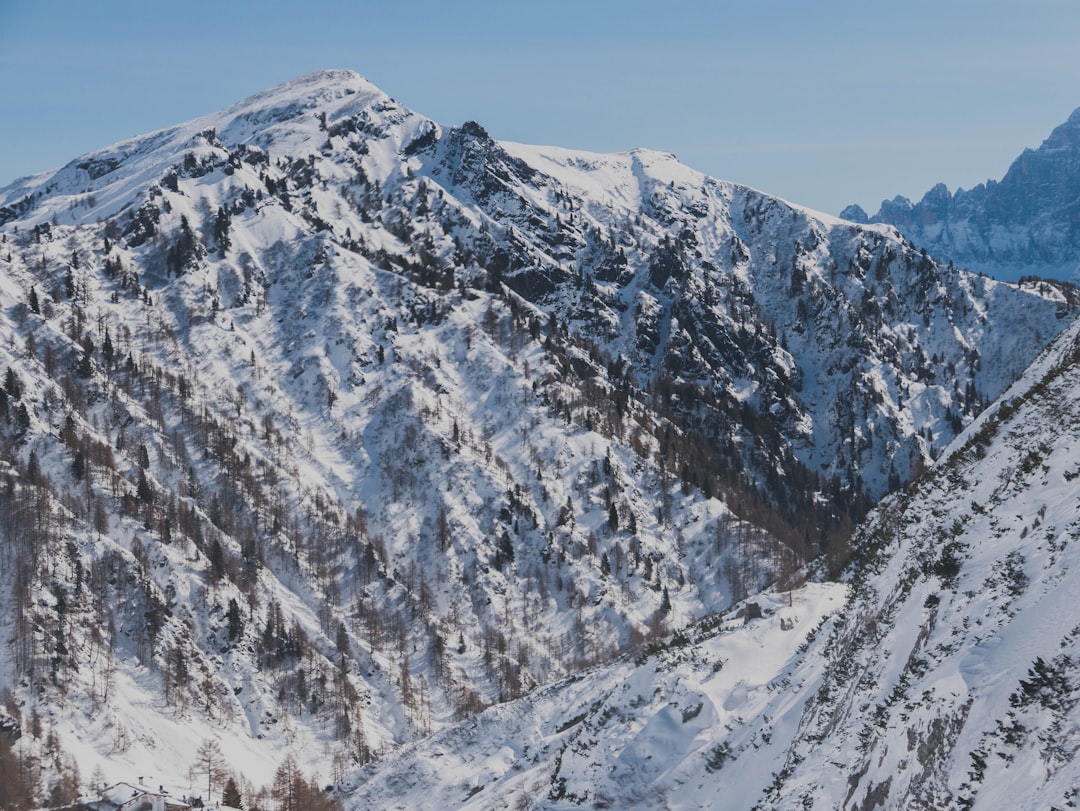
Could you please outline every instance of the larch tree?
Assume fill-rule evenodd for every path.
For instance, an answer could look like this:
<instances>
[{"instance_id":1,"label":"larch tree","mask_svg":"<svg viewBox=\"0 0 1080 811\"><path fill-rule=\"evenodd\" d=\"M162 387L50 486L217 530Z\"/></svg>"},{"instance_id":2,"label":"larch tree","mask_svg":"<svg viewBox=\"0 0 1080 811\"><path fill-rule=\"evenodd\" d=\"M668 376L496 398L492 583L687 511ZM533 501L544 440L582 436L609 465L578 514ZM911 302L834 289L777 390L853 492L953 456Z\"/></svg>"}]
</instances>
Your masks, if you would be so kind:
<instances>
[{"instance_id":1,"label":"larch tree","mask_svg":"<svg viewBox=\"0 0 1080 811\"><path fill-rule=\"evenodd\" d=\"M214 785L220 782L224 774L224 757L218 740L214 738L209 738L204 740L197 749L195 762L192 769L197 775L206 775L207 793L207 802L212 794Z\"/></svg>"}]
</instances>

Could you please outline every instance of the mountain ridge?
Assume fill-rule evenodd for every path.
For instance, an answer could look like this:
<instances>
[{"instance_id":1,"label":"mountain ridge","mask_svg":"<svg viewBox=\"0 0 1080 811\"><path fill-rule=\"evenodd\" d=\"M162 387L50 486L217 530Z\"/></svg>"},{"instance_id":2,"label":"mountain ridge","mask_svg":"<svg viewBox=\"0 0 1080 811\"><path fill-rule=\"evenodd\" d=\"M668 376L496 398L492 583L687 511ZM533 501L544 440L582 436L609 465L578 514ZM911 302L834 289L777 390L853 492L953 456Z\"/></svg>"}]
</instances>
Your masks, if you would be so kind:
<instances>
[{"instance_id":1,"label":"mountain ridge","mask_svg":"<svg viewBox=\"0 0 1080 811\"><path fill-rule=\"evenodd\" d=\"M863 229L694 172L661 152L604 155L497 142L475 121L448 129L401 106L352 72L324 72L284 84L211 115L100 150L0 191L0 368L5 369L0 430L5 564L17 574L0 595L12 625L0 668L7 710L24 721L37 709L50 713L63 745L97 768L174 772L201 737L222 736L250 781L291 752L338 783L357 766L535 688L648 648L672 630L714 615L819 557L824 568L842 568L851 526L877 496L913 477L1064 328L1076 304L1062 289L1004 284L942 266L882 225ZM47 762L45 742L31 735L21 750Z\"/></svg>"}]
</instances>

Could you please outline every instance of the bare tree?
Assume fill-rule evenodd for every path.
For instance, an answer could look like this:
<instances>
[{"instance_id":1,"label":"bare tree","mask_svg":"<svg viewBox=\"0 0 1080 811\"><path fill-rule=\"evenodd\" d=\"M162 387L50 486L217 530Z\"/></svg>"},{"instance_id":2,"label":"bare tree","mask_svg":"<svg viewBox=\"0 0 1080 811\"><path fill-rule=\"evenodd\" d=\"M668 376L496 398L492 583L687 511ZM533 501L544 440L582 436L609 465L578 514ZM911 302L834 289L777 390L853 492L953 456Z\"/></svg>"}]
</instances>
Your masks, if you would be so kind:
<instances>
[{"instance_id":1,"label":"bare tree","mask_svg":"<svg viewBox=\"0 0 1080 811\"><path fill-rule=\"evenodd\" d=\"M295 759L290 754L279 766L275 773L271 793L279 811L301 811L303 797L306 786L302 773Z\"/></svg>"},{"instance_id":2,"label":"bare tree","mask_svg":"<svg viewBox=\"0 0 1080 811\"><path fill-rule=\"evenodd\" d=\"M341 811L342 807L339 799L330 797L320 790L317 782L314 778L310 780L305 777L294 757L290 754L279 766L275 773L270 795L276 804L278 811Z\"/></svg>"},{"instance_id":3,"label":"bare tree","mask_svg":"<svg viewBox=\"0 0 1080 811\"><path fill-rule=\"evenodd\" d=\"M195 762L192 767L193 774L200 775L206 774L207 788L207 802L211 797L214 785L220 782L226 774L224 763L224 757L217 739L209 738L204 740L197 750Z\"/></svg>"}]
</instances>

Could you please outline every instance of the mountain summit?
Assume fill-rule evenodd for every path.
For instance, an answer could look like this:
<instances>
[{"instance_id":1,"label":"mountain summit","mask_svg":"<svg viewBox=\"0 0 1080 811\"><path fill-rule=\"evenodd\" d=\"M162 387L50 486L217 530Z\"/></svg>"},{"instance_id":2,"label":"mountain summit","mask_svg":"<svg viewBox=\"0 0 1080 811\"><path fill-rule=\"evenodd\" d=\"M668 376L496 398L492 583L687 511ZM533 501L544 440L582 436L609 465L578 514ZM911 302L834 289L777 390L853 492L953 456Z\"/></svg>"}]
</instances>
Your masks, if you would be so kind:
<instances>
[{"instance_id":1,"label":"mountain summit","mask_svg":"<svg viewBox=\"0 0 1080 811\"><path fill-rule=\"evenodd\" d=\"M935 186L916 204L901 196L884 202L872 218L858 206L850 206L840 215L855 222L888 223L896 226L906 237L938 258L1000 278L1014 280L1024 275L1036 275L1076 282L1080 268L1080 109L1075 110L1036 150L1027 149L1015 160L1001 181L990 180L969 190L957 190L953 195L942 183Z\"/></svg>"}]
</instances>

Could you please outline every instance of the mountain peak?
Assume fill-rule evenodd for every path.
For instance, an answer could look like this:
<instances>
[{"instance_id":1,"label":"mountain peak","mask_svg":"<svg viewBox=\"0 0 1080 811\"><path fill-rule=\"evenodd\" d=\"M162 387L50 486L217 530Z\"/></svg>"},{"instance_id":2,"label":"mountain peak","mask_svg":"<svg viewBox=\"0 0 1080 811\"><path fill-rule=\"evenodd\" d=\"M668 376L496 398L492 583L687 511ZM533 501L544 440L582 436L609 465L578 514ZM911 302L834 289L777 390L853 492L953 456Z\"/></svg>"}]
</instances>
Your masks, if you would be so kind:
<instances>
[{"instance_id":1,"label":"mountain peak","mask_svg":"<svg viewBox=\"0 0 1080 811\"><path fill-rule=\"evenodd\" d=\"M1080 107L1053 130L1037 149L1025 149L1012 163L1003 178L950 194L944 184L936 184L916 205L900 198L884 202L870 221L894 224L906 237L939 258L1004 279L1017 279L1027 274L1069 280L1075 279L1080 262L1080 233L1075 226L1078 208L1075 191L1080 178Z\"/></svg>"},{"instance_id":2,"label":"mountain peak","mask_svg":"<svg viewBox=\"0 0 1080 811\"><path fill-rule=\"evenodd\" d=\"M1080 148L1080 108L1074 110L1067 120L1053 129L1049 136L1035 153L1058 152L1064 151L1075 152Z\"/></svg>"},{"instance_id":3,"label":"mountain peak","mask_svg":"<svg viewBox=\"0 0 1080 811\"><path fill-rule=\"evenodd\" d=\"M275 86L259 92L239 102L237 106L263 99L284 95L318 97L328 92L342 94L350 94L358 92L369 92L382 93L377 87L357 72L347 69L327 69L306 74L290 79Z\"/></svg>"},{"instance_id":4,"label":"mountain peak","mask_svg":"<svg viewBox=\"0 0 1080 811\"><path fill-rule=\"evenodd\" d=\"M388 96L372 83L355 71L343 69L329 69L300 76L254 94L234 104L221 112L225 115L236 115L256 109L294 110L298 111L332 102L347 97L359 96L366 103L379 98L389 100Z\"/></svg>"},{"instance_id":5,"label":"mountain peak","mask_svg":"<svg viewBox=\"0 0 1080 811\"><path fill-rule=\"evenodd\" d=\"M46 189L57 208L41 208L42 217L47 220L67 205L71 195L91 193L115 201L143 191L157 180L166 168L185 158L194 145L249 146L261 149L291 150L296 144L317 142L329 122L359 114L364 109L378 107L408 112L367 79L352 70L332 69L305 74L254 94L225 108L159 131L128 139L82 155L60 169L24 178L0 191L0 224L14 217L11 207ZM100 208L93 205L70 217L106 217L116 212L113 205ZM113 190L104 195L106 186Z\"/></svg>"}]
</instances>

